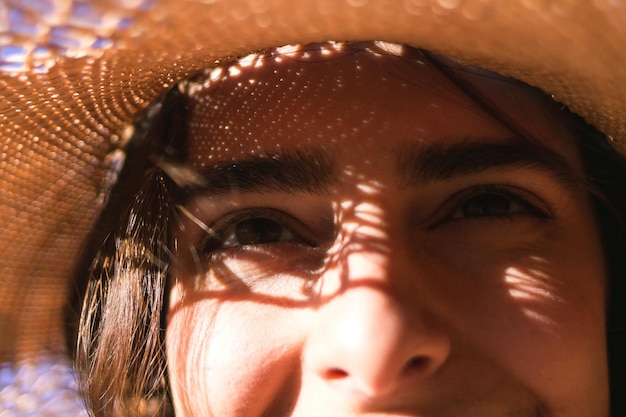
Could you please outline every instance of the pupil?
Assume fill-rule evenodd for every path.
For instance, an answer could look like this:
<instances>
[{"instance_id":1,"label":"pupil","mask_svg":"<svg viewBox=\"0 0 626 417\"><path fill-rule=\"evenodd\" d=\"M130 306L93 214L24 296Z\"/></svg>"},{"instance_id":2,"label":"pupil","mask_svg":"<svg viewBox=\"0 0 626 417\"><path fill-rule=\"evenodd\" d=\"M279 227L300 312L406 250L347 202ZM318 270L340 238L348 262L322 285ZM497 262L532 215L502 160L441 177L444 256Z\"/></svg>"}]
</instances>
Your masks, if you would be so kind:
<instances>
[{"instance_id":1,"label":"pupil","mask_svg":"<svg viewBox=\"0 0 626 417\"><path fill-rule=\"evenodd\" d=\"M463 209L464 215L469 217L476 216L503 215L509 213L511 204L510 198L506 196L495 194L484 194L472 198L464 204Z\"/></svg>"},{"instance_id":2,"label":"pupil","mask_svg":"<svg viewBox=\"0 0 626 417\"><path fill-rule=\"evenodd\" d=\"M242 245L248 245L270 243L278 241L282 234L282 225L272 220L263 218L255 218L242 221L236 226L235 233L238 243Z\"/></svg>"}]
</instances>

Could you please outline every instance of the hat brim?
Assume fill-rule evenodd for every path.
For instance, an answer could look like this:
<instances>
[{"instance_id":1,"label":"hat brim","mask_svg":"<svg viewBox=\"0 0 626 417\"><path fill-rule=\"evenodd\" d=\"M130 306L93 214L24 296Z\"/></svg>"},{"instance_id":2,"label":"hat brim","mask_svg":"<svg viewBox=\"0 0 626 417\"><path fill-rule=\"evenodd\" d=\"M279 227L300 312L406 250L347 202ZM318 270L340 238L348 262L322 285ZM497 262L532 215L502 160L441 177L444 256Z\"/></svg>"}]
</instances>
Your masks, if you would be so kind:
<instances>
[{"instance_id":1,"label":"hat brim","mask_svg":"<svg viewBox=\"0 0 626 417\"><path fill-rule=\"evenodd\" d=\"M0 146L0 327L0 359L63 348L63 307L76 261L97 214L110 163L126 133L147 106L181 79L217 61L267 47L332 40L381 40L402 43L449 55L537 86L555 97L609 136L618 150L626 151L623 139L626 129L626 4L607 0L314 0L297 2L288 0L211 0L103 1L88 3L69 0L51 3L45 11L41 2L0 4L0 15L5 7L9 30L0 36L0 126L2 130Z\"/></svg>"}]
</instances>

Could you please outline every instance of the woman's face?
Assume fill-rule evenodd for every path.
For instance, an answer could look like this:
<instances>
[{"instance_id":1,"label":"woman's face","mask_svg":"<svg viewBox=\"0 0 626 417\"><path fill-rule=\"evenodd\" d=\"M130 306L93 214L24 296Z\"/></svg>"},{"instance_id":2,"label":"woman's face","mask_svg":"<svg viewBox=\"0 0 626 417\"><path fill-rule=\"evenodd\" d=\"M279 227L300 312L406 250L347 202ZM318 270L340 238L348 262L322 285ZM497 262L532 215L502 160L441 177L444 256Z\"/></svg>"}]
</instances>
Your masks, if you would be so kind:
<instances>
[{"instance_id":1,"label":"woman's face","mask_svg":"<svg viewBox=\"0 0 626 417\"><path fill-rule=\"evenodd\" d=\"M497 110L488 112L422 56L406 57L392 45L383 46L394 54L329 46L324 50L251 58L229 68L214 71L206 83L189 83L190 115L187 150L189 166L202 177L181 210L176 235L180 262L174 267L166 337L169 376L177 416L255 417L386 416L447 417L608 417L608 383L605 338L605 266L588 194L580 182L581 163L573 136L555 104L531 88L447 61L448 71Z\"/></svg>"}]
</instances>

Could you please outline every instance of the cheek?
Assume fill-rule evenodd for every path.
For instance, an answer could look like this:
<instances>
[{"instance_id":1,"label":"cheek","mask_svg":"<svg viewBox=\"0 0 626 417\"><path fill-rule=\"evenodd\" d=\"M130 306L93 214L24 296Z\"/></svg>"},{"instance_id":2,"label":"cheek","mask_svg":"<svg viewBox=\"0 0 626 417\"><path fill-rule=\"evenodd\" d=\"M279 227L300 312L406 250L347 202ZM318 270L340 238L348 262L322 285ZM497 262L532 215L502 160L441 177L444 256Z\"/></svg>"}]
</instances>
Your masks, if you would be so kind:
<instances>
[{"instance_id":1,"label":"cheek","mask_svg":"<svg viewBox=\"0 0 626 417\"><path fill-rule=\"evenodd\" d=\"M558 415L558 410L572 410L572 404L580 403L574 408L599 410L606 401L608 375L604 326L604 310L601 296L596 293L583 294L578 291L541 288L546 284L525 284L523 289L510 287L507 291L511 297L508 306L503 306L498 313L499 319L494 323L496 331L491 333L491 346L493 357L499 359L509 371L527 386ZM585 276L591 279L601 278L597 276Z\"/></svg>"},{"instance_id":2,"label":"cheek","mask_svg":"<svg viewBox=\"0 0 626 417\"><path fill-rule=\"evenodd\" d=\"M462 342L456 345L464 352L478 352L524 384L554 410L572 410L572 402L579 402L579 409L601 409L606 400L608 389L605 324L604 265L599 243L591 222L579 222L577 227L565 227L559 238L552 240L544 236L538 243L508 250L506 245L488 250L484 246L479 253L468 247L462 256L457 256L444 267L440 267L441 284L434 287L439 295L448 294L453 301L442 315L446 316ZM454 253L462 253L457 247Z\"/></svg>"},{"instance_id":3,"label":"cheek","mask_svg":"<svg viewBox=\"0 0 626 417\"><path fill-rule=\"evenodd\" d=\"M206 300L186 293L182 303L177 303L174 294L168 321L166 340L169 375L177 416L221 416L260 415L262 411L271 407L274 400L282 390L292 390L296 388L293 382L299 373L298 350L301 337L297 327L292 325L298 313L293 311L288 314L278 307L243 301Z\"/></svg>"}]
</instances>

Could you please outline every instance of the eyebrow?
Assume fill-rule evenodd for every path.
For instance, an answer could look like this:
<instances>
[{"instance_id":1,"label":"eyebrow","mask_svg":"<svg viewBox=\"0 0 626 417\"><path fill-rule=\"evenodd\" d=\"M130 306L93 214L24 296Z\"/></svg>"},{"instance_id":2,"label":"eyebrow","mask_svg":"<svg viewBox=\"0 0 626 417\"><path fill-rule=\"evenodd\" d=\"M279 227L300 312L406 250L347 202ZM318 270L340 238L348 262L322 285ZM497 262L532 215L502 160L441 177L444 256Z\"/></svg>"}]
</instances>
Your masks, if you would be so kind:
<instances>
[{"instance_id":1,"label":"eyebrow","mask_svg":"<svg viewBox=\"0 0 626 417\"><path fill-rule=\"evenodd\" d=\"M203 179L202 185L195 185L186 190L191 194L208 193L219 195L234 192L253 192L257 193L280 192L290 194L300 193L321 194L329 191L331 185L337 182L335 166L330 155L320 149L308 149L291 152L273 153L267 153L263 155L249 155L242 159L225 162L219 162L201 170L200 174Z\"/></svg>"},{"instance_id":2,"label":"eyebrow","mask_svg":"<svg viewBox=\"0 0 626 417\"><path fill-rule=\"evenodd\" d=\"M456 177L480 173L497 167L537 169L546 172L567 188L575 189L578 182L573 168L564 157L537 142L522 138L504 139L469 139L451 144L441 141L426 144L414 144L401 147L397 152L397 171L400 187L411 187L423 185L430 182L451 180ZM321 194L329 192L332 185L338 182L337 167L331 155L322 149L313 148L293 152L267 153L263 155L250 155L238 160L219 162L202 169L199 173L203 181L183 188L187 195L207 194L220 195L236 192L268 193L273 192L292 194L302 193Z\"/></svg>"},{"instance_id":3,"label":"eyebrow","mask_svg":"<svg viewBox=\"0 0 626 417\"><path fill-rule=\"evenodd\" d=\"M414 145L406 146L399 150L397 160L401 186L410 187L430 182L451 180L456 177L484 172L490 169L503 167L536 169L546 172L567 188L575 189L578 182L574 169L564 157L536 141L518 137L514 137L503 140L485 139L469 139L451 144L443 142L435 142L426 146Z\"/></svg>"}]
</instances>

